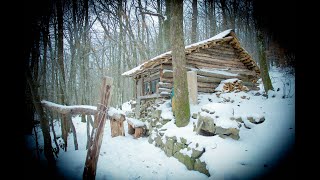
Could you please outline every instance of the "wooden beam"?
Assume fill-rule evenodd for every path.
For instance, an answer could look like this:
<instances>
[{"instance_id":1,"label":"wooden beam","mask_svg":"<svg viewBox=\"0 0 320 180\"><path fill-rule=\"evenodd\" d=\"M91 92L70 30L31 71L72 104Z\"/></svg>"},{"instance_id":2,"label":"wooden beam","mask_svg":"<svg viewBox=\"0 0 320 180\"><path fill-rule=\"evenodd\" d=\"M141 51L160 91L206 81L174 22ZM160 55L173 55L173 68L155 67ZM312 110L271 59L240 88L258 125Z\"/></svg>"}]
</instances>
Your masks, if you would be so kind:
<instances>
[{"instance_id":1,"label":"wooden beam","mask_svg":"<svg viewBox=\"0 0 320 180\"><path fill-rule=\"evenodd\" d=\"M80 114L91 115L95 115L97 111L97 107L96 106L80 105L66 106L54 103L49 101L43 100L42 99L41 103L43 106L53 111L55 111L62 114L66 115L67 114L75 115Z\"/></svg>"}]
</instances>

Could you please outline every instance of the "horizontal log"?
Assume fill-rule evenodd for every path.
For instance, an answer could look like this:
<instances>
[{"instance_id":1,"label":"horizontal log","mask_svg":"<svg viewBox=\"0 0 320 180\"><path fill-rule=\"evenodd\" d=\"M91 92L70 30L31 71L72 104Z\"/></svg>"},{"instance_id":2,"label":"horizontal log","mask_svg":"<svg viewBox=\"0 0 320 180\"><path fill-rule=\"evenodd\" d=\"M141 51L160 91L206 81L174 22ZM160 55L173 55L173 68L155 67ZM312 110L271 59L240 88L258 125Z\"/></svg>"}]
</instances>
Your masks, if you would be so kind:
<instances>
[{"instance_id":1,"label":"horizontal log","mask_svg":"<svg viewBox=\"0 0 320 180\"><path fill-rule=\"evenodd\" d=\"M167 92L161 92L160 95L160 97L170 97L171 94Z\"/></svg>"},{"instance_id":2,"label":"horizontal log","mask_svg":"<svg viewBox=\"0 0 320 180\"><path fill-rule=\"evenodd\" d=\"M243 69L243 70L247 69L243 64L239 66L238 66L227 64L215 63L217 64L210 63L209 65L209 63L196 60L190 59L187 58L187 65L190 65L196 68L202 69L200 68L209 69L217 68L220 69L224 69L228 68L235 69Z\"/></svg>"},{"instance_id":3,"label":"horizontal log","mask_svg":"<svg viewBox=\"0 0 320 180\"><path fill-rule=\"evenodd\" d=\"M215 77L223 79L237 78L241 78L240 75L239 75L235 73L231 73L227 71L220 70L216 70L216 72L212 71L214 72L206 71L199 69L200 70L196 70L197 74L203 76L211 77ZM217 73L220 72L222 73ZM223 74L224 73L226 74ZM231 75L228 75L229 74Z\"/></svg>"},{"instance_id":4,"label":"horizontal log","mask_svg":"<svg viewBox=\"0 0 320 180\"><path fill-rule=\"evenodd\" d=\"M41 103L43 106L53 111L55 111L62 114L69 114L73 115L80 114L91 115L95 115L97 112L97 107L95 106L84 105L80 105L66 106L62 105L47 101L43 100L42 99Z\"/></svg>"},{"instance_id":5,"label":"horizontal log","mask_svg":"<svg viewBox=\"0 0 320 180\"><path fill-rule=\"evenodd\" d=\"M197 82L198 89L199 88L216 88L218 85L218 83L211 83Z\"/></svg>"},{"instance_id":6,"label":"horizontal log","mask_svg":"<svg viewBox=\"0 0 320 180\"><path fill-rule=\"evenodd\" d=\"M173 82L173 78L170 78L160 77L160 81L166 83L172 83Z\"/></svg>"},{"instance_id":7,"label":"horizontal log","mask_svg":"<svg viewBox=\"0 0 320 180\"><path fill-rule=\"evenodd\" d=\"M220 83L223 79L212 77L201 76L197 75L197 80L198 82L209 83Z\"/></svg>"},{"instance_id":8,"label":"horizontal log","mask_svg":"<svg viewBox=\"0 0 320 180\"><path fill-rule=\"evenodd\" d=\"M163 64L161 65L161 69L163 69L164 71L164 69L168 70L172 70L172 63L166 63L168 64Z\"/></svg>"},{"instance_id":9,"label":"horizontal log","mask_svg":"<svg viewBox=\"0 0 320 180\"><path fill-rule=\"evenodd\" d=\"M230 47L231 48L226 48L219 46L214 46L216 47L205 49L203 49L199 50L199 53L212 54L219 54L232 55L236 55L236 52L234 48Z\"/></svg>"},{"instance_id":10,"label":"horizontal log","mask_svg":"<svg viewBox=\"0 0 320 180\"><path fill-rule=\"evenodd\" d=\"M195 61L207 64L216 65L221 66L226 68L227 67L244 68L246 68L243 63L240 62L235 60L222 60L210 58L199 57L190 55L186 57L187 60L187 64L189 60L194 61Z\"/></svg>"},{"instance_id":11,"label":"horizontal log","mask_svg":"<svg viewBox=\"0 0 320 180\"><path fill-rule=\"evenodd\" d=\"M215 89L213 88L198 88L198 92L211 93L215 92Z\"/></svg>"},{"instance_id":12,"label":"horizontal log","mask_svg":"<svg viewBox=\"0 0 320 180\"><path fill-rule=\"evenodd\" d=\"M159 82L159 86L160 88L164 88L171 89L172 87L172 83L169 83Z\"/></svg>"},{"instance_id":13,"label":"horizontal log","mask_svg":"<svg viewBox=\"0 0 320 180\"><path fill-rule=\"evenodd\" d=\"M168 78L172 78L173 76L173 71L171 70L163 70L162 73L162 77Z\"/></svg>"},{"instance_id":14,"label":"horizontal log","mask_svg":"<svg viewBox=\"0 0 320 180\"><path fill-rule=\"evenodd\" d=\"M239 59L235 57L234 58L228 57L226 57L214 55L209 56L204 54L194 53L195 54L191 54L187 56L186 57L186 58L193 59L201 60L206 62L209 63L213 62L218 63L227 64L240 65L241 63Z\"/></svg>"},{"instance_id":15,"label":"horizontal log","mask_svg":"<svg viewBox=\"0 0 320 180\"><path fill-rule=\"evenodd\" d=\"M167 92L171 93L171 89L165 88L159 88L159 92L161 93L162 92Z\"/></svg>"},{"instance_id":16,"label":"horizontal log","mask_svg":"<svg viewBox=\"0 0 320 180\"><path fill-rule=\"evenodd\" d=\"M238 56L235 54L229 54L215 53L207 51L205 52L198 52L192 53L186 56L192 55L194 56L205 57L215 59L230 61L237 61L238 63L239 59Z\"/></svg>"}]
</instances>

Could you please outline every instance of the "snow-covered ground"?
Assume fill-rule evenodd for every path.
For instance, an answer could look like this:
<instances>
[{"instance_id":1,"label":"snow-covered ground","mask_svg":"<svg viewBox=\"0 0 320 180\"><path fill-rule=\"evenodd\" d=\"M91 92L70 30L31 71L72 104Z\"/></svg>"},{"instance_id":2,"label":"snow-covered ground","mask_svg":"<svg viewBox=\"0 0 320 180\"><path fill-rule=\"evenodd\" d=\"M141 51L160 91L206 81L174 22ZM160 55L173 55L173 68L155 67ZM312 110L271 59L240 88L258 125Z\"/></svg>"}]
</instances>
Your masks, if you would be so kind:
<instances>
[{"instance_id":1,"label":"snow-covered ground","mask_svg":"<svg viewBox=\"0 0 320 180\"><path fill-rule=\"evenodd\" d=\"M188 126L181 128L177 128L172 121L169 122L162 127L168 129L163 136L171 136L184 137L194 144L197 142L201 147L205 147L206 151L200 158L201 161L205 161L208 169L211 176L209 177L197 171L190 171L181 163L173 157L168 158L162 150L148 143L148 138L144 137L137 139L127 133L127 123L125 123L126 136L111 138L110 125L108 120L106 124L99 158L96 178L99 179L250 179L258 177L273 170L272 168L276 166L284 156L293 146L295 142L295 81L294 76L286 74L273 67L270 72L271 79L275 90L274 92L269 92L269 98L259 95L255 95L257 91L242 92L236 93L222 93L219 98L214 94L203 94L199 95L199 104L195 105L191 105L191 114L200 112L202 107L212 108L217 107L217 103L227 104L229 108L233 108L233 117L241 117L245 125L251 129L245 128L243 124L240 128L240 140L235 140L228 137L224 139L218 136L205 136L197 135L193 130L193 125L198 120L190 118L190 122ZM60 151L57 161L58 170L68 179L82 179L82 175L86 154L86 123L82 123L80 117L74 117L73 121L77 130L79 149L78 151L74 151L73 138L72 132L68 137L68 152ZM248 116L255 117L265 117L265 121L260 124L254 124L247 120ZM162 116L168 117L172 117L169 107L164 104L160 107L163 111ZM34 146L34 137L28 135L30 149ZM223 113L220 107L225 106L218 106L215 111L219 111L219 116L230 115L229 113ZM61 135L59 123L55 123L55 127L57 135ZM43 140L40 129L38 129L39 141L42 145ZM123 109L127 111L131 108L126 103ZM262 94L263 88L262 83L260 93ZM285 94L286 98L282 98Z\"/></svg>"}]
</instances>

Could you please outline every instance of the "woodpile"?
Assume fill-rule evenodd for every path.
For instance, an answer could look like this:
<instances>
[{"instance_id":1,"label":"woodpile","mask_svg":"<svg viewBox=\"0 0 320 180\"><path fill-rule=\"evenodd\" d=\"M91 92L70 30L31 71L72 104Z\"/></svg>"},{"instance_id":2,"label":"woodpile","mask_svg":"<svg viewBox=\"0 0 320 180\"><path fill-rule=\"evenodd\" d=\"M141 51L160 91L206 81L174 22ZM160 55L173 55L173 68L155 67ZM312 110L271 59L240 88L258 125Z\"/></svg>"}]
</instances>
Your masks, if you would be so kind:
<instances>
[{"instance_id":1,"label":"woodpile","mask_svg":"<svg viewBox=\"0 0 320 180\"><path fill-rule=\"evenodd\" d=\"M232 91L237 92L244 91L246 92L250 90L245 86L243 85L241 80L237 80L237 79L231 82L222 82L223 86L222 88L222 92L234 92Z\"/></svg>"}]
</instances>

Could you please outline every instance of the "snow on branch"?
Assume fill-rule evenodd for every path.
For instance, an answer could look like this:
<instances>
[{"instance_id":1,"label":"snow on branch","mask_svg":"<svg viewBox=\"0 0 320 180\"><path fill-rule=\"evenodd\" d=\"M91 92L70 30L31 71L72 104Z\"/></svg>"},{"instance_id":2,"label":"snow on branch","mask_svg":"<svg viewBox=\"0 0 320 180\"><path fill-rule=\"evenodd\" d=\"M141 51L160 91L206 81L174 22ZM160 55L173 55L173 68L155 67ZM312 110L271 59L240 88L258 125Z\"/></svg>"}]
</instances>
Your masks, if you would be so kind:
<instances>
[{"instance_id":1,"label":"snow on branch","mask_svg":"<svg viewBox=\"0 0 320 180\"><path fill-rule=\"evenodd\" d=\"M80 114L93 115L97 112L97 108L96 106L82 105L77 105L67 106L58 104L44 100L42 100L41 103L44 107L48 108L51 110L56 111L62 114Z\"/></svg>"}]
</instances>

